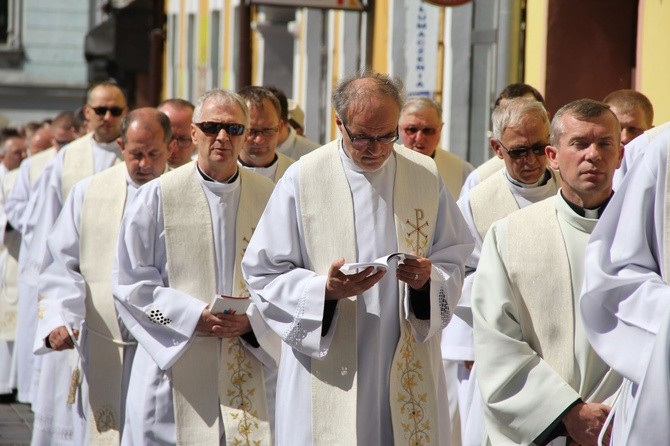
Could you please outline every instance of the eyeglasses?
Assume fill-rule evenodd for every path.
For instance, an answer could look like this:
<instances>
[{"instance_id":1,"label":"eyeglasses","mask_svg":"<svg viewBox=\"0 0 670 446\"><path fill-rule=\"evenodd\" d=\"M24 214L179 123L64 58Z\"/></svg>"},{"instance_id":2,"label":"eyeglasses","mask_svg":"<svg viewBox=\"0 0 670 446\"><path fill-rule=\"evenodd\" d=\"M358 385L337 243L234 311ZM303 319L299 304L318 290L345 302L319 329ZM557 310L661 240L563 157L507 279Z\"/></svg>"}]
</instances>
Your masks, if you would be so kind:
<instances>
[{"instance_id":1,"label":"eyeglasses","mask_svg":"<svg viewBox=\"0 0 670 446\"><path fill-rule=\"evenodd\" d=\"M374 137L366 135L358 135L354 136L343 121L342 124L353 146L359 148L366 148L371 146L375 141L383 145L388 145L393 143L399 139L398 129L396 126L394 133L377 137Z\"/></svg>"},{"instance_id":2,"label":"eyeglasses","mask_svg":"<svg viewBox=\"0 0 670 446\"><path fill-rule=\"evenodd\" d=\"M89 105L90 108L94 111L97 116L104 117L109 111L113 117L117 117L121 116L125 108L115 106L111 107L100 106L96 107Z\"/></svg>"},{"instance_id":3,"label":"eyeglasses","mask_svg":"<svg viewBox=\"0 0 670 446\"><path fill-rule=\"evenodd\" d=\"M273 136L277 133L278 129L278 127L273 127L275 128L271 128L253 129L254 128L249 129L249 134L251 138L255 138L257 136L261 135L264 137L268 138Z\"/></svg>"},{"instance_id":4,"label":"eyeglasses","mask_svg":"<svg viewBox=\"0 0 670 446\"><path fill-rule=\"evenodd\" d=\"M545 149L548 144L546 143L539 143L534 145L530 147L521 147L515 148L511 150L507 149L500 140L497 140L500 145L507 153L511 158L516 160L524 158L528 156L530 152L537 156L545 156Z\"/></svg>"},{"instance_id":5,"label":"eyeglasses","mask_svg":"<svg viewBox=\"0 0 670 446\"><path fill-rule=\"evenodd\" d=\"M243 134L245 130L245 126L241 124L230 123L208 122L203 122L199 123L194 123L194 125L207 135L218 135L221 130L225 130L228 135L233 136L239 136Z\"/></svg>"},{"instance_id":6,"label":"eyeglasses","mask_svg":"<svg viewBox=\"0 0 670 446\"><path fill-rule=\"evenodd\" d=\"M437 132L437 128L429 127L423 127L425 128L410 126L408 127L402 128L404 132L409 135L413 135L421 131L424 135L428 136L432 136L436 134Z\"/></svg>"},{"instance_id":7,"label":"eyeglasses","mask_svg":"<svg viewBox=\"0 0 670 446\"><path fill-rule=\"evenodd\" d=\"M190 137L173 137L172 139L175 141L180 148L186 148L192 145L192 138Z\"/></svg>"}]
</instances>

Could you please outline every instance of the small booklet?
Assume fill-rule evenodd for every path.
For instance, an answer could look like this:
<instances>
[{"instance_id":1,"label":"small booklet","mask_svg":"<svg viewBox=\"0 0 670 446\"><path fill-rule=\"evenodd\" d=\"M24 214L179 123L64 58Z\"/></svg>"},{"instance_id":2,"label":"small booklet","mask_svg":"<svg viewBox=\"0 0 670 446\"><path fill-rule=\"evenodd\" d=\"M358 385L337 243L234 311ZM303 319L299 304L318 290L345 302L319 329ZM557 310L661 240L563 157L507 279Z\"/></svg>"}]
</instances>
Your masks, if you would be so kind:
<instances>
[{"instance_id":1,"label":"small booklet","mask_svg":"<svg viewBox=\"0 0 670 446\"><path fill-rule=\"evenodd\" d=\"M379 258L369 262L346 263L339 269L346 274L350 274L358 272L368 267L373 267L377 270L387 270L392 262L401 262L407 259L417 259L418 256L411 254L398 252L383 256Z\"/></svg>"},{"instance_id":2,"label":"small booklet","mask_svg":"<svg viewBox=\"0 0 670 446\"><path fill-rule=\"evenodd\" d=\"M216 314L216 313L233 314L245 314L250 302L250 298L245 296L241 297L238 297L222 295L215 295L209 307L211 313Z\"/></svg>"}]
</instances>

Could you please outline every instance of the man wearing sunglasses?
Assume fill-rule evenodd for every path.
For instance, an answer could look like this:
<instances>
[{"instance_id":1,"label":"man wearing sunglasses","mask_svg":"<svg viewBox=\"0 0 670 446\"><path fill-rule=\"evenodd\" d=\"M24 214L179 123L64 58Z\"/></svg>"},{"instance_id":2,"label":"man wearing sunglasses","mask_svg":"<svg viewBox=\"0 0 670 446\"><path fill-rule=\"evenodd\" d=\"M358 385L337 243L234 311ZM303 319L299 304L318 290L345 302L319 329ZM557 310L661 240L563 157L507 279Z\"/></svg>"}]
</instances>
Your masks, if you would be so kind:
<instances>
[{"instance_id":1,"label":"man wearing sunglasses","mask_svg":"<svg viewBox=\"0 0 670 446\"><path fill-rule=\"evenodd\" d=\"M556 194L560 181L558 175L548 168L545 149L549 142L549 119L543 105L533 98L522 97L509 99L500 103L492 113L493 136L490 140L491 147L505 166L467 192L459 199L458 204L475 240L475 247L466 264L466 277L462 296L455 318L445 331L443 345L443 356L449 361L458 361L462 376L469 377L460 382L462 397L459 404L461 413L469 414L464 423L469 428L462 433L470 439L480 439L483 427L475 373L470 371L474 357L471 323L470 294L473 276L478 264L483 240L491 224L517 210Z\"/></svg>"},{"instance_id":2,"label":"man wearing sunglasses","mask_svg":"<svg viewBox=\"0 0 670 446\"><path fill-rule=\"evenodd\" d=\"M246 168L264 176L276 183L283 175L286 170L294 161L286 155L276 152L279 138L279 131L286 125L281 119L281 111L278 98L269 90L263 87L247 86L238 92L244 98L249 109L250 117L250 129L244 146L240 153L239 164Z\"/></svg>"},{"instance_id":3,"label":"man wearing sunglasses","mask_svg":"<svg viewBox=\"0 0 670 446\"><path fill-rule=\"evenodd\" d=\"M278 183L244 256L243 269L255 302L272 330L283 339L280 370L277 383L276 444L329 445L449 444L450 431L445 382L439 352L440 334L458 300L462 283L462 264L472 247L471 238L454 201L430 158L393 143L398 140L398 122L403 98L401 82L379 73L365 72L342 80L334 91L332 100L342 137L304 156L290 167ZM391 265L388 270L369 267L349 275L340 270L346 262L366 262L395 252L414 253L416 257Z\"/></svg>"},{"instance_id":4,"label":"man wearing sunglasses","mask_svg":"<svg viewBox=\"0 0 670 446\"><path fill-rule=\"evenodd\" d=\"M468 175L474 170L473 166L456 155L439 148L440 134L443 126L441 105L428 97L414 97L407 100L403 106L399 123L400 137L402 142L406 147L433 158L443 180L454 198L458 199L463 184Z\"/></svg>"},{"instance_id":5,"label":"man wearing sunglasses","mask_svg":"<svg viewBox=\"0 0 670 446\"><path fill-rule=\"evenodd\" d=\"M584 261L587 242L612 195L612 180L615 169L620 165L623 154L618 119L604 103L588 99L582 99L567 104L556 113L551 126L551 144L545 149L551 165L562 177L561 189L555 196L528 206L494 223L486 236L472 290L476 366L490 444L576 444L585 445L610 444L611 427L602 428L622 379L596 353L590 345L577 309L586 265L598 263ZM598 258L607 258L620 252L607 243ZM626 237L641 233L646 240L653 237L636 226ZM617 301L600 306L616 308ZM632 217L616 212L617 219ZM635 367L644 371L644 364L640 361ZM631 442L627 444L657 444L644 442ZM597 442L602 429L603 442ZM631 254L627 249L624 256L628 259ZM617 412L615 419L626 416Z\"/></svg>"},{"instance_id":6,"label":"man wearing sunglasses","mask_svg":"<svg viewBox=\"0 0 670 446\"><path fill-rule=\"evenodd\" d=\"M37 417L34 426L35 436L48 436L55 431L67 432L72 430L71 420L56 416L61 406L55 401L52 386L39 387L31 393L31 384L58 376L65 379L60 371L69 367L69 355L59 352L41 358L40 376L31 378L33 367L32 346L37 323L38 294L37 289L39 269L44 257L46 241L72 187L79 181L104 170L122 161L121 149L116 140L121 133L121 122L127 111L126 98L122 89L115 82L107 81L92 86L87 92L85 112L89 125L90 133L73 141L65 147L44 168L37 181L23 217L24 224L20 263L19 297L20 301L19 331L23 334L20 345L17 338L17 364L20 401L32 401ZM70 386L66 381L56 386Z\"/></svg>"},{"instance_id":7,"label":"man wearing sunglasses","mask_svg":"<svg viewBox=\"0 0 670 446\"><path fill-rule=\"evenodd\" d=\"M124 162L80 182L75 185L48 239L47 250L39 280L42 316L39 321L34 352L40 354L74 348L74 344L64 323L68 324L77 338L83 361L80 367L85 378L75 394L75 405L60 406L60 410L71 412L74 421L72 444L99 444L103 442L119 444L124 419L125 393L136 343L118 319L111 290L112 268L115 256L119 229L124 211L139 187L166 172L171 137L170 122L166 115L153 108L140 108L129 113L124 119L119 143L124 155ZM79 326L85 329L79 333Z\"/></svg>"},{"instance_id":8,"label":"man wearing sunglasses","mask_svg":"<svg viewBox=\"0 0 670 446\"><path fill-rule=\"evenodd\" d=\"M251 306L247 314L210 313L208 305L216 295L243 297L249 295L238 264L273 188L273 183L266 178L238 167L237 160L246 138L249 119L247 106L239 95L225 90L213 90L204 94L195 105L191 135L198 152L197 160L165 174L140 188L129 208L120 230L114 291L120 316L138 343L130 377L123 444L271 444L271 414L273 407L275 360L265 349L265 338L273 339Z\"/></svg>"}]
</instances>

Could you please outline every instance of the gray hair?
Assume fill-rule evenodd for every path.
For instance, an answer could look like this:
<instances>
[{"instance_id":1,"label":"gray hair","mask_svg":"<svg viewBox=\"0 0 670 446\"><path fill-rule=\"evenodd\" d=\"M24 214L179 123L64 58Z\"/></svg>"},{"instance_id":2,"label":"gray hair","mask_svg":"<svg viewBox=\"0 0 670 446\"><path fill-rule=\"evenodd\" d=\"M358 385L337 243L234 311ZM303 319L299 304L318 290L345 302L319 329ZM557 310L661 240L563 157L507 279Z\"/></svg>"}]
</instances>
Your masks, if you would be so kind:
<instances>
[{"instance_id":1,"label":"gray hair","mask_svg":"<svg viewBox=\"0 0 670 446\"><path fill-rule=\"evenodd\" d=\"M557 111L553 118L551 123L550 144L555 147L557 147L564 132L563 123L564 116L569 115L578 120L586 120L599 117L605 114L610 114L615 122L617 130L616 137L620 144L621 127L617 117L610 109L608 105L602 102L590 99L579 99L565 105Z\"/></svg>"},{"instance_id":2,"label":"gray hair","mask_svg":"<svg viewBox=\"0 0 670 446\"><path fill-rule=\"evenodd\" d=\"M411 97L406 100L403 106L401 111L401 115L414 113L421 110L428 109L434 109L441 120L442 114L442 105L430 98L423 96L417 96L415 97Z\"/></svg>"},{"instance_id":3,"label":"gray hair","mask_svg":"<svg viewBox=\"0 0 670 446\"><path fill-rule=\"evenodd\" d=\"M402 81L396 78L369 70L364 70L356 74L341 80L334 91L332 97L332 103L337 115L344 123L349 122L349 117L348 113L352 103L364 103L368 101L370 97L377 94L391 99L397 104L399 110L402 108L405 95ZM366 85L362 87L358 81L363 79L368 79L373 81L374 85L373 87Z\"/></svg>"},{"instance_id":4,"label":"gray hair","mask_svg":"<svg viewBox=\"0 0 670 446\"><path fill-rule=\"evenodd\" d=\"M245 101L242 97L235 93L227 90L219 89L214 89L206 92L198 99L193 114L193 123L199 122L201 118L202 110L207 103L213 102L217 105L224 106L233 105L237 105L243 113L245 118L244 126L249 128L249 111Z\"/></svg>"},{"instance_id":5,"label":"gray hair","mask_svg":"<svg viewBox=\"0 0 670 446\"><path fill-rule=\"evenodd\" d=\"M491 117L494 138L500 140L505 130L510 127L517 127L524 124L530 118L534 117L538 118L549 127L549 119L546 110L542 104L533 98L523 97L512 98L505 101L498 105L494 110Z\"/></svg>"},{"instance_id":6,"label":"gray hair","mask_svg":"<svg viewBox=\"0 0 670 446\"><path fill-rule=\"evenodd\" d=\"M172 138L171 124L169 118L162 112L154 108L148 107L144 107L129 112L123 119L121 125L121 138L124 143L127 143L127 132L131 125L136 122L140 122L142 125L147 126L147 119L152 120L162 128L164 137L163 139L166 144L169 144Z\"/></svg>"}]
</instances>

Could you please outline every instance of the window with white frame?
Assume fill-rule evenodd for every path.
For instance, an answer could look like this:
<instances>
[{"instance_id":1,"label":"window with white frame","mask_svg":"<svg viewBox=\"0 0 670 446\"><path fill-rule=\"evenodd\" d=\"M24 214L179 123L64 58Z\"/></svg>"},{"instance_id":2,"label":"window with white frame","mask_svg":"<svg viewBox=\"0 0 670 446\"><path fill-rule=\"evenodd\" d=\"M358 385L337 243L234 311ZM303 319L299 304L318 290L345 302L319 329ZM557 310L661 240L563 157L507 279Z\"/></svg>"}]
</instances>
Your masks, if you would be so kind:
<instances>
[{"instance_id":1,"label":"window with white frame","mask_svg":"<svg viewBox=\"0 0 670 446\"><path fill-rule=\"evenodd\" d=\"M20 0L0 0L0 49L19 49L21 46L20 35Z\"/></svg>"}]
</instances>

